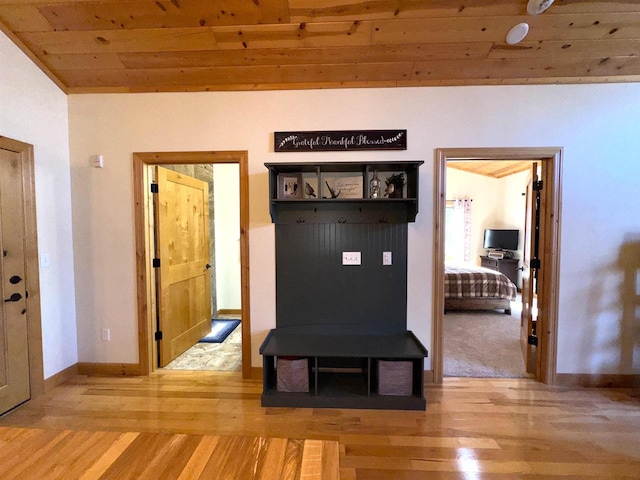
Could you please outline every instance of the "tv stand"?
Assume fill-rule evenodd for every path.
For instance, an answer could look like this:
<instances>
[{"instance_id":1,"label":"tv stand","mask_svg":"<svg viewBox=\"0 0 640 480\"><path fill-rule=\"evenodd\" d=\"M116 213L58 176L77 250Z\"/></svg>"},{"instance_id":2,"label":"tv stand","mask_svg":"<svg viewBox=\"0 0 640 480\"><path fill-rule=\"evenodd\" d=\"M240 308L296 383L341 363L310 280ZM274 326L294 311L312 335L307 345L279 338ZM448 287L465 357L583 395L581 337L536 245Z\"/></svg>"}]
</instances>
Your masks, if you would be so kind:
<instances>
[{"instance_id":1,"label":"tv stand","mask_svg":"<svg viewBox=\"0 0 640 480\"><path fill-rule=\"evenodd\" d=\"M514 258L493 258L489 256L480 256L481 262L481 266L487 268L498 271L506 276L517 286L518 284L518 268L519 260Z\"/></svg>"}]
</instances>

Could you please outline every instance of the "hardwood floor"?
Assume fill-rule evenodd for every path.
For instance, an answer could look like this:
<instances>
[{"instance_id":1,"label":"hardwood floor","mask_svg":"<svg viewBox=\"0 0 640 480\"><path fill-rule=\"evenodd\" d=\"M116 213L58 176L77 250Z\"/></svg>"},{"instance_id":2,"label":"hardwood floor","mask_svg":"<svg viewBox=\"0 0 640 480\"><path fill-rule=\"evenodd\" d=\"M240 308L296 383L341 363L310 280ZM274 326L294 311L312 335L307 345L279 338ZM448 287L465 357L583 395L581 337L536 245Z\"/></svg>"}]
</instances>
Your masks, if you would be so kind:
<instances>
[{"instance_id":1,"label":"hardwood floor","mask_svg":"<svg viewBox=\"0 0 640 480\"><path fill-rule=\"evenodd\" d=\"M299 479L338 479L338 443L329 441L281 439L274 438L177 434L161 433L64 431L0 427L0 479L116 480L167 479L190 480L218 478L224 479L251 478L266 480Z\"/></svg>"},{"instance_id":2,"label":"hardwood floor","mask_svg":"<svg viewBox=\"0 0 640 480\"><path fill-rule=\"evenodd\" d=\"M640 392L636 390L592 389L549 387L528 379L445 379L444 386L426 386L427 408L425 412L324 409L262 408L260 404L261 380L242 380L239 373L187 372L165 371L148 377L120 378L76 377L29 404L0 419L0 427L45 430L40 434L58 440L57 447L48 450L47 456L66 456L65 451L74 450L67 442L81 442L87 432L103 432L92 442L87 435L86 450L102 454L110 448L92 446L115 439L133 438L128 449L144 439L144 454L165 458L167 446L178 439L181 446L171 453L188 464L193 455L179 453L180 448L187 449L229 435L254 440L217 440L219 446L236 441L231 457L256 458L256 438L276 439L280 442L308 439L339 442L339 467L342 480L383 479L508 479L595 478L640 479ZM23 461L29 461L31 449L16 447L11 431L4 430L0 437L0 458L4 459L7 447ZM206 478L260 478L245 470L237 475ZM159 460L155 478L179 478L175 476L159 476L166 462ZM47 478L38 462L31 462L29 468L39 468L37 478ZM2 475L4 460L0 462L0 478L11 478ZM132 432L115 437L110 432ZM82 470L75 463L72 472ZM320 478L295 474L299 478ZM18 430L19 436L30 433Z\"/></svg>"}]
</instances>

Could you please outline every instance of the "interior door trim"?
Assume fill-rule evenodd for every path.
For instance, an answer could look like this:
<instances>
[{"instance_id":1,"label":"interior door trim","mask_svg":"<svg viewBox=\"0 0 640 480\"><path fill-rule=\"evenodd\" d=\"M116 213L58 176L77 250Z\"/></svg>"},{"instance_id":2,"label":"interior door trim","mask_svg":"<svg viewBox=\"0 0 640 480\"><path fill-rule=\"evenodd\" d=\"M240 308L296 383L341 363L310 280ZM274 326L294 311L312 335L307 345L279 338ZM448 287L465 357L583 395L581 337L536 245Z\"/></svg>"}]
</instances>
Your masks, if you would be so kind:
<instances>
[{"instance_id":1,"label":"interior door trim","mask_svg":"<svg viewBox=\"0 0 640 480\"><path fill-rule=\"evenodd\" d=\"M44 394L45 388L43 361L42 329L41 316L39 270L36 209L35 182L34 151L33 145L0 136L0 148L19 154L22 163L23 173L22 177L23 187L25 238L25 254L26 290L30 293L26 299L27 305L27 318L29 357L29 368L31 400Z\"/></svg>"},{"instance_id":2,"label":"interior door trim","mask_svg":"<svg viewBox=\"0 0 640 480\"><path fill-rule=\"evenodd\" d=\"M540 232L541 244L540 259L544 268L540 270L542 278L542 291L538 293L545 299L543 306L539 309L538 332L539 341L536 380L552 385L556 383L557 357L557 336L559 279L562 160L563 149L559 147L534 147L532 148L444 148L435 150L434 170L433 269L432 353L431 358L435 384L441 384L443 380L443 327L444 305L444 232L446 199L446 163L450 160L474 160L479 161L498 160L526 160L539 161L542 165L543 194L541 200L541 219Z\"/></svg>"},{"instance_id":3,"label":"interior door trim","mask_svg":"<svg viewBox=\"0 0 640 480\"><path fill-rule=\"evenodd\" d=\"M138 364L132 370L132 374L147 375L156 369L154 359L155 343L153 337L155 317L155 285L151 262L153 254L152 242L153 238L153 221L150 214L151 210L147 189L151 176L149 169L155 165L178 164L238 164L240 177L240 246L241 268L242 350L242 378L251 378L251 332L249 270L249 197L248 172L248 151L201 151L199 152L155 152L133 153L133 160L136 263L137 311L139 359Z\"/></svg>"}]
</instances>

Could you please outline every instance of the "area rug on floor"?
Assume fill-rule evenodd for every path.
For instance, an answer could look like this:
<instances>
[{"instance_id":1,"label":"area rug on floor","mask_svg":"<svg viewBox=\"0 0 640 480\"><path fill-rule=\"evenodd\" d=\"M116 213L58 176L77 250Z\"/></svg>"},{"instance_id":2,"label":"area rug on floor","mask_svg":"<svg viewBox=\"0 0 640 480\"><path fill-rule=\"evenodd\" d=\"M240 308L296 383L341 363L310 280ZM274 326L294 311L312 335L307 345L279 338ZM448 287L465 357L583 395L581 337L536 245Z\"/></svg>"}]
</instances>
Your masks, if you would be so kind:
<instances>
[{"instance_id":1,"label":"area rug on floor","mask_svg":"<svg viewBox=\"0 0 640 480\"><path fill-rule=\"evenodd\" d=\"M446 313L443 318L443 376L464 377L491 377L514 378L529 377L526 372L520 344L520 326L519 311L515 311L511 316L500 312L468 311Z\"/></svg>"},{"instance_id":2,"label":"area rug on floor","mask_svg":"<svg viewBox=\"0 0 640 480\"><path fill-rule=\"evenodd\" d=\"M206 343L223 343L229 334L240 324L240 320L232 319L212 319L212 328L211 332L201 339L199 342Z\"/></svg>"},{"instance_id":3,"label":"area rug on floor","mask_svg":"<svg viewBox=\"0 0 640 480\"><path fill-rule=\"evenodd\" d=\"M200 342L195 345L179 356L164 368L170 370L199 370L214 371L237 372L241 371L242 363L242 329L239 325L227 338L223 343L208 343Z\"/></svg>"}]
</instances>

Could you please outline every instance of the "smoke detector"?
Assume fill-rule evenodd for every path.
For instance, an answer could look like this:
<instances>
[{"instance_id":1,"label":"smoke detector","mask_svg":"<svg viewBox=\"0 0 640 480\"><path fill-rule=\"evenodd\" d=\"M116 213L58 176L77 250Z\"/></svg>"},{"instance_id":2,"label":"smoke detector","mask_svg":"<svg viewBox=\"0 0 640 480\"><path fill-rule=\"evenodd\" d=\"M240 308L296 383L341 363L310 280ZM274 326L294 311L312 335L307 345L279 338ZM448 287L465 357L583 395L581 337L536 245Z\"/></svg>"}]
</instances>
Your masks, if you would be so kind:
<instances>
[{"instance_id":1,"label":"smoke detector","mask_svg":"<svg viewBox=\"0 0 640 480\"><path fill-rule=\"evenodd\" d=\"M553 4L554 0L529 0L527 6L527 12L532 15L536 15L541 13L546 10Z\"/></svg>"}]
</instances>

